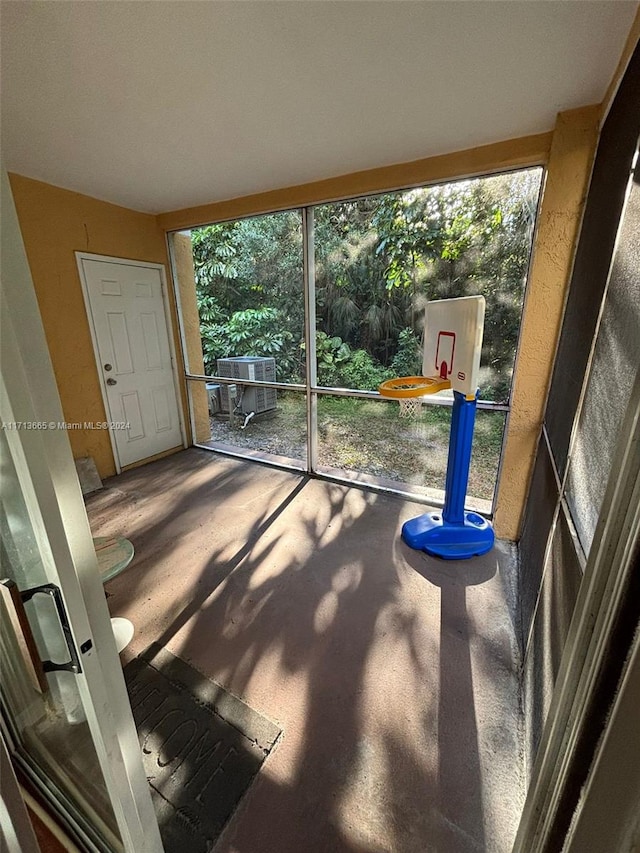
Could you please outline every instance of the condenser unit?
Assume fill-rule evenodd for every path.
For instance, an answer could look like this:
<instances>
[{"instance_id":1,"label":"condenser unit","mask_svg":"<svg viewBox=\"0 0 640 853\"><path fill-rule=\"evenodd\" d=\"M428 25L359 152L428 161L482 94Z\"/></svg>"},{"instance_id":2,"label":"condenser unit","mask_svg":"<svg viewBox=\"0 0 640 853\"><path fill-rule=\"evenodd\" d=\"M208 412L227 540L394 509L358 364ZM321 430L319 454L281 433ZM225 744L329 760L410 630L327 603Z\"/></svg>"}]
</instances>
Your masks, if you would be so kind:
<instances>
[{"instance_id":1,"label":"condenser unit","mask_svg":"<svg viewBox=\"0 0 640 853\"><path fill-rule=\"evenodd\" d=\"M277 402L277 394L276 389L242 385L242 379L270 382L276 382L275 358L263 357L244 356L223 358L217 360L217 372L218 376L237 380L237 388L236 405L240 411L246 414L252 412L259 414L276 408ZM222 384L220 390L221 409L225 412L229 412L229 399L228 386Z\"/></svg>"},{"instance_id":2,"label":"condenser unit","mask_svg":"<svg viewBox=\"0 0 640 853\"><path fill-rule=\"evenodd\" d=\"M214 415L221 411L221 386L218 384L210 383L206 383L206 392L208 400L208 409L210 415Z\"/></svg>"}]
</instances>

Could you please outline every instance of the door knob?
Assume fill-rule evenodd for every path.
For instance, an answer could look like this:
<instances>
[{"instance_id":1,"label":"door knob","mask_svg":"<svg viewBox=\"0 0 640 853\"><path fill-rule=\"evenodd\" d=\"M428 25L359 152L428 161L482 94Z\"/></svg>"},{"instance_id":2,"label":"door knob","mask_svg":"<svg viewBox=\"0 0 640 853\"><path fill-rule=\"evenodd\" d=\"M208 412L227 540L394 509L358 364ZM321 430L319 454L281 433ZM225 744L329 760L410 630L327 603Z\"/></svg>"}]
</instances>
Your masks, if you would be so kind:
<instances>
[{"instance_id":1,"label":"door knob","mask_svg":"<svg viewBox=\"0 0 640 853\"><path fill-rule=\"evenodd\" d=\"M114 379L110 377L108 379L107 377L106 384L112 386L113 386L117 384L117 381Z\"/></svg>"},{"instance_id":2,"label":"door knob","mask_svg":"<svg viewBox=\"0 0 640 853\"><path fill-rule=\"evenodd\" d=\"M109 363L105 363L104 366L104 370L107 371L111 371L112 369L112 365Z\"/></svg>"}]
</instances>

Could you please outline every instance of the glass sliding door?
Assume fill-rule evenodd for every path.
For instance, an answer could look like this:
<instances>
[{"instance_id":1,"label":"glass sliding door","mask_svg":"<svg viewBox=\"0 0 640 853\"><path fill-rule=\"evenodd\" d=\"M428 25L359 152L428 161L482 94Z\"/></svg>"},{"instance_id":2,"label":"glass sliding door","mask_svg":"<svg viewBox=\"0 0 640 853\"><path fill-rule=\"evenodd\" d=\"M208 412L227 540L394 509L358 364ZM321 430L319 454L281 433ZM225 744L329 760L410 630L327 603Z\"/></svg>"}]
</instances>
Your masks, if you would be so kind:
<instances>
[{"instance_id":1,"label":"glass sliding door","mask_svg":"<svg viewBox=\"0 0 640 853\"><path fill-rule=\"evenodd\" d=\"M22 603L26 591L48 586L50 576L45 567L51 558L45 539L36 534L44 526L19 459L19 447L7 440L13 436L3 430L0 434L0 452L2 463L0 522L2 574L0 608L0 643L3 666L2 698L5 717L17 752L25 759L80 823L95 845L110 850L123 850L123 844L86 717L75 674L69 671L45 673L42 664L44 660L63 662L70 657L53 597L43 592Z\"/></svg>"},{"instance_id":2,"label":"glass sliding door","mask_svg":"<svg viewBox=\"0 0 640 853\"><path fill-rule=\"evenodd\" d=\"M3 670L0 688L2 731L12 759L38 789L81 850L135 853L160 853L162 847L99 572L94 547L68 438L58 394L6 174L2 172L2 233L0 402L2 485L0 519L2 569L0 607Z\"/></svg>"}]
</instances>

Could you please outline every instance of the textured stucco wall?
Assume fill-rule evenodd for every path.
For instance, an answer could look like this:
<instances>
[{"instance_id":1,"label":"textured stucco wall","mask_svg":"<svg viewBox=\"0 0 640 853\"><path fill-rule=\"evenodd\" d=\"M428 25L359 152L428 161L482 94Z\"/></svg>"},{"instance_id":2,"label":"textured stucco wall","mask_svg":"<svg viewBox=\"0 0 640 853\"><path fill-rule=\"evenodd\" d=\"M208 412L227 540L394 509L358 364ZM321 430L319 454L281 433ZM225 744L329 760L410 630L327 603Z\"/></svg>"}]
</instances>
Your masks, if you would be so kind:
<instances>
[{"instance_id":1,"label":"textured stucco wall","mask_svg":"<svg viewBox=\"0 0 640 853\"><path fill-rule=\"evenodd\" d=\"M553 136L534 246L512 394L512 403L496 504L495 529L499 537L512 540L519 539L523 511L542 422L570 275L599 132L600 106L591 106L559 114Z\"/></svg>"},{"instance_id":2,"label":"textured stucco wall","mask_svg":"<svg viewBox=\"0 0 640 853\"><path fill-rule=\"evenodd\" d=\"M168 272L165 237L154 216L140 213L17 175L11 174L10 182L66 421L74 423L106 421L106 416L74 251L84 251L122 258L163 264ZM74 458L92 456L102 478L116 473L109 432L101 430L74 430L69 433ZM172 310L172 320L180 373L182 369L177 336L177 321ZM182 403L186 414L186 396L183 391Z\"/></svg>"},{"instance_id":3,"label":"textured stucco wall","mask_svg":"<svg viewBox=\"0 0 640 853\"><path fill-rule=\"evenodd\" d=\"M185 341L186 356L188 363L188 373L204 375L204 368L199 319L195 287L195 278L191 240L188 234L174 233L171 237L175 279L175 283L179 294L182 325ZM211 436L205 383L191 381L190 387L195 438L196 442L208 441Z\"/></svg>"}]
</instances>

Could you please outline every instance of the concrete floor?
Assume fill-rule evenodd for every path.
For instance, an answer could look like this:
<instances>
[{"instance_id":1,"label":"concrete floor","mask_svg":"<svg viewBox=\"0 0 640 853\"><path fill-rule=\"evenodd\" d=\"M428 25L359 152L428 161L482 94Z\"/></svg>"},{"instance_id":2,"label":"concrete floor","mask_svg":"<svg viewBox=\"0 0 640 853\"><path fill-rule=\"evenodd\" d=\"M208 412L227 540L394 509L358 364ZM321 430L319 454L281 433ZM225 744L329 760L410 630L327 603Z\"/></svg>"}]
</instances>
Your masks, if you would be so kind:
<instances>
[{"instance_id":1,"label":"concrete floor","mask_svg":"<svg viewBox=\"0 0 640 853\"><path fill-rule=\"evenodd\" d=\"M130 568L106 586L111 614L131 618L137 629L127 654L135 655L155 640L279 724L284 733L218 842L215 853L453 853L510 851L523 802L524 783L516 634L516 556L514 547L500 542L487 556L459 563L437 561L407 548L399 539L400 523L426 509L402 500L191 449L107 481L105 489L87 501L94 535L124 534L135 544L136 556Z\"/></svg>"}]
</instances>

